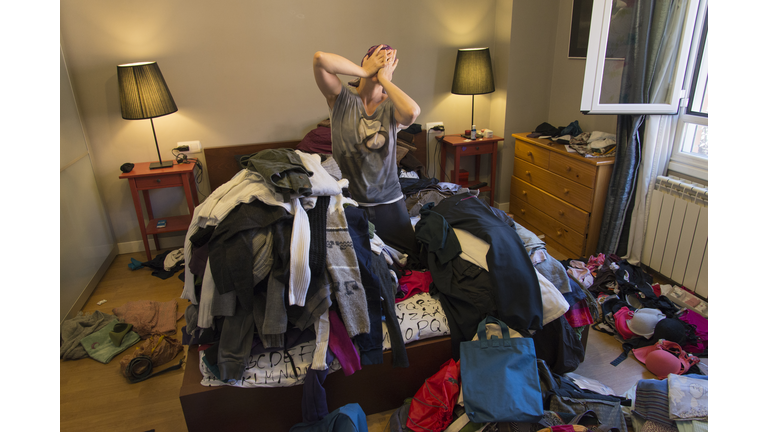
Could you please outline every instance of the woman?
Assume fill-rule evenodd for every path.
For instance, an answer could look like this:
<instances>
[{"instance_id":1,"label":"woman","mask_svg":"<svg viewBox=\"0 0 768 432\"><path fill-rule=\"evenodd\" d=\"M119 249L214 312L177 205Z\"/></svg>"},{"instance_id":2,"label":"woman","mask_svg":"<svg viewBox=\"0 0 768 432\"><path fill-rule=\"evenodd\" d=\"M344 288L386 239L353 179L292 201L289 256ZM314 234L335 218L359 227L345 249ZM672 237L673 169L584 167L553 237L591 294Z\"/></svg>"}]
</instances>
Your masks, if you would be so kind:
<instances>
[{"instance_id":1,"label":"woman","mask_svg":"<svg viewBox=\"0 0 768 432\"><path fill-rule=\"evenodd\" d=\"M396 156L397 130L409 127L421 113L418 104L392 82L392 76L398 64L397 51L387 45L378 45L370 48L359 66L347 59L336 54L321 52L314 53L313 68L315 79L330 108L333 155L344 177L350 180L349 193L367 213L369 219L376 227L376 233L387 245L407 254L411 260L419 260L419 250L400 186ZM359 81L349 84L358 88L344 85L339 78L339 74L358 77Z\"/></svg>"}]
</instances>

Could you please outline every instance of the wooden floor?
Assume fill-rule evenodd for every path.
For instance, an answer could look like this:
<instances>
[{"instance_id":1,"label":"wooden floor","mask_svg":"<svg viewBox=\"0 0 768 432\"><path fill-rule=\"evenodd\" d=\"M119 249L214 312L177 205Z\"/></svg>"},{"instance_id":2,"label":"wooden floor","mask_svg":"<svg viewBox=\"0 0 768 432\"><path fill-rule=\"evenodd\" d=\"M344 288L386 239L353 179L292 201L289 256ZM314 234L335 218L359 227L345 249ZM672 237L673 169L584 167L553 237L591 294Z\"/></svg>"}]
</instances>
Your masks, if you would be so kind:
<instances>
[{"instance_id":1,"label":"wooden floor","mask_svg":"<svg viewBox=\"0 0 768 432\"><path fill-rule=\"evenodd\" d=\"M144 431L171 432L188 430L178 397L183 371L175 371L132 385L119 372L119 362L124 352L105 365L89 358L60 362L60 431ZM130 301L147 300L165 302L175 299L181 311L187 308L188 302L179 298L184 284L175 276L166 280L152 276L149 269L130 270L128 266L132 258L145 262L146 256L142 253L118 255L82 310L87 314L97 310L111 314L113 309ZM591 331L585 361L575 373L595 379L610 387L618 394L622 394L640 379L653 377L644 366L631 357L615 368L609 364L621 352L619 343L609 335ZM392 411L381 413L370 413L367 418L370 432L387 432ZM181 328L185 323L183 317L177 324L177 339L181 340ZM558 260L569 258L549 248L550 254ZM177 363L183 354L160 369ZM101 300L107 300L101 307L95 304Z\"/></svg>"}]
</instances>

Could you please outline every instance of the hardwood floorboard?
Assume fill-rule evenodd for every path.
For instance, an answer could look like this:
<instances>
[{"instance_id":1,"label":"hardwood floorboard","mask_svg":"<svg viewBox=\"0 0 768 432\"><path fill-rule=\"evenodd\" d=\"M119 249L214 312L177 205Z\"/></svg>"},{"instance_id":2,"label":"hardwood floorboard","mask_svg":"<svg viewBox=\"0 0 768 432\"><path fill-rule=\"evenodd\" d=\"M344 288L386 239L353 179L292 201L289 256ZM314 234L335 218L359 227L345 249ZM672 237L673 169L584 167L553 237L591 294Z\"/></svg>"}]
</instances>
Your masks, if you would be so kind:
<instances>
[{"instance_id":1,"label":"hardwood floorboard","mask_svg":"<svg viewBox=\"0 0 768 432\"><path fill-rule=\"evenodd\" d=\"M116 355L107 365L89 358L60 362L60 431L89 431L100 430L141 432L153 429L158 432L181 432L187 429L178 395L182 380L182 371L173 371L137 384L130 384L119 372L119 361L127 352ZM181 311L186 309L188 301L180 299L184 284L175 276L165 280L152 276L150 269L129 270L131 258L144 262L147 258L142 252L117 256L82 309L83 313L92 313L96 310L111 314L113 309L130 301L147 300L162 302L176 300ZM609 364L622 351L619 342L607 335L592 331L589 337L586 360L575 372L586 377L599 380L619 394L624 392L640 379L653 377L644 366L631 357L615 368ZM369 432L389 432L389 420L394 410L381 413L371 413L367 416ZM556 250L548 248L550 255L559 260L570 258ZM183 316L177 323L176 339L181 339L181 329L185 322ZM160 369L174 365L183 357L183 353ZM102 306L95 304L101 300L107 300Z\"/></svg>"}]
</instances>

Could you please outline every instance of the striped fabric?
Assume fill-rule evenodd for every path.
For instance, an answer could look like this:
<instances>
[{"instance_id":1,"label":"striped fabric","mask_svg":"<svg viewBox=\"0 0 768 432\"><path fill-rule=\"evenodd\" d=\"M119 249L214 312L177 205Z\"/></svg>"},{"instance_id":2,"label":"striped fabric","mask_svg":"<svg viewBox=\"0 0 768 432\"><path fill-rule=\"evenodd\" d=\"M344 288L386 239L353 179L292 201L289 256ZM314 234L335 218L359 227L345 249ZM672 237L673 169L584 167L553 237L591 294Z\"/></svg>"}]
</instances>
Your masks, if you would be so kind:
<instances>
[{"instance_id":1,"label":"striped fabric","mask_svg":"<svg viewBox=\"0 0 768 432\"><path fill-rule=\"evenodd\" d=\"M634 413L638 414L641 418L670 426L675 427L675 422L669 418L669 410L668 387L667 379L662 380L638 380L635 398L635 406Z\"/></svg>"}]
</instances>

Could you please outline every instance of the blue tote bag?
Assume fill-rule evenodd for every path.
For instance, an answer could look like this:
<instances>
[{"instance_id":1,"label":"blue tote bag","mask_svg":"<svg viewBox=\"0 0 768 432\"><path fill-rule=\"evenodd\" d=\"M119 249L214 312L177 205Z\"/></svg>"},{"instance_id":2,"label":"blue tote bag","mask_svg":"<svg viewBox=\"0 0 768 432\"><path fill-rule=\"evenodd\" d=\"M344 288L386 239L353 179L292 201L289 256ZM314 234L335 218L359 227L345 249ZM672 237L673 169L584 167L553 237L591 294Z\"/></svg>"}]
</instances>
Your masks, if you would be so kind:
<instances>
[{"instance_id":1,"label":"blue tote bag","mask_svg":"<svg viewBox=\"0 0 768 432\"><path fill-rule=\"evenodd\" d=\"M460 342L460 369L465 410L470 420L475 423L498 422L520 422L537 423L543 415L543 404L534 345L532 338L510 338L508 325L497 319L489 316L479 323L477 332L479 341ZM502 339L495 337L489 340L486 336L486 323L496 323L502 328Z\"/></svg>"}]
</instances>

